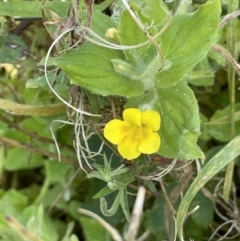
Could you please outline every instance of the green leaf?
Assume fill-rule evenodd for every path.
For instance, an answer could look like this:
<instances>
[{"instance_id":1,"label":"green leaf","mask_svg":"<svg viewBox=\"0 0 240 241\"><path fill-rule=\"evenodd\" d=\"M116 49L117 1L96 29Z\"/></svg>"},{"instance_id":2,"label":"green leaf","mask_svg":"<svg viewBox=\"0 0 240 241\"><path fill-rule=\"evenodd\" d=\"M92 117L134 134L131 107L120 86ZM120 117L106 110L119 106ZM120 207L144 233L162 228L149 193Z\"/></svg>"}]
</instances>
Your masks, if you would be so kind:
<instances>
[{"instance_id":1,"label":"green leaf","mask_svg":"<svg viewBox=\"0 0 240 241\"><path fill-rule=\"evenodd\" d=\"M46 174L48 179L51 184L54 184L59 183L64 186L70 178L73 173L74 170L72 166L61 162L51 161L47 161L46 163L45 161Z\"/></svg>"},{"instance_id":2,"label":"green leaf","mask_svg":"<svg viewBox=\"0 0 240 241\"><path fill-rule=\"evenodd\" d=\"M162 59L158 54L156 48L152 43L149 43L139 48L124 51L126 60L115 59L111 60L113 62L114 70L119 74L127 77L131 80L136 80L141 81L144 85L146 90L154 85L154 77L163 64ZM121 20L119 28L119 33L122 45L127 45L131 46L146 42L148 39L146 35L142 29L140 29L129 13L128 11L124 11L121 16ZM152 18L150 21L153 22Z\"/></svg>"},{"instance_id":3,"label":"green leaf","mask_svg":"<svg viewBox=\"0 0 240 241\"><path fill-rule=\"evenodd\" d=\"M72 19L65 17L68 16L68 11L70 7L70 2L66 1L65 2L59 1L46 1L42 7L42 10L45 22L45 26L50 35L54 40L58 34L59 35L61 32L60 27L58 26L65 25L69 25L70 28L71 26L70 22L73 23Z\"/></svg>"},{"instance_id":4,"label":"green leaf","mask_svg":"<svg viewBox=\"0 0 240 241\"><path fill-rule=\"evenodd\" d=\"M82 87L96 94L99 94L104 96L109 95L119 95L123 96L128 97L139 95L143 92L143 87L142 83L136 81L132 81L123 76L121 76L114 71L110 60L123 58L122 54L118 51L107 49L91 44L86 44L85 46L75 49L68 51L57 58L56 59L56 64L70 77L71 83Z\"/></svg>"},{"instance_id":5,"label":"green leaf","mask_svg":"<svg viewBox=\"0 0 240 241\"><path fill-rule=\"evenodd\" d=\"M43 157L35 153L31 153L30 151L19 149L21 148L11 148L11 150L9 150L6 158L4 161L4 167L7 170L11 171L25 169L29 169L41 166L42 164L43 166L44 161Z\"/></svg>"},{"instance_id":6,"label":"green leaf","mask_svg":"<svg viewBox=\"0 0 240 241\"><path fill-rule=\"evenodd\" d=\"M221 170L226 166L239 155L240 155L240 150L239 146L240 140L240 136L239 136L235 138L229 143L219 152L212 158L209 161L203 168L190 186L181 202L181 203L178 209L177 218L176 220L177 230L180 240L183 241L183 232L182 228L184 219L186 216L189 207L191 202L199 190L212 178Z\"/></svg>"},{"instance_id":7,"label":"green leaf","mask_svg":"<svg viewBox=\"0 0 240 241\"><path fill-rule=\"evenodd\" d=\"M155 28L160 29L168 19L169 15L168 9L165 3L166 2L161 1L151 0L146 1L144 0L133 0L132 2L138 6L138 16L140 12L141 14L139 17L144 20L144 25L147 22L149 29L147 29L151 32L152 29Z\"/></svg>"},{"instance_id":8,"label":"green leaf","mask_svg":"<svg viewBox=\"0 0 240 241\"><path fill-rule=\"evenodd\" d=\"M166 222L164 210L166 206L166 202L164 198L156 198L153 206L151 210L147 210L145 213L144 221L145 219L147 223L146 227L147 226L151 231L151 233L152 233L161 240L166 240L168 236L167 235Z\"/></svg>"},{"instance_id":9,"label":"green leaf","mask_svg":"<svg viewBox=\"0 0 240 241\"><path fill-rule=\"evenodd\" d=\"M204 155L196 143L197 139L200 134L200 122L198 106L195 96L189 86L183 82L179 82L178 84L170 88L159 89L155 92L150 92L144 96L130 99L126 107L136 107L142 109L153 109L159 112L161 116L161 127L159 131L159 134L161 138L161 145L158 154L165 157L182 159L187 160L198 158L204 158Z\"/></svg>"},{"instance_id":10,"label":"green leaf","mask_svg":"<svg viewBox=\"0 0 240 241\"><path fill-rule=\"evenodd\" d=\"M54 241L58 240L58 234L53 223L49 217L45 214L43 210L43 206L41 204L39 207L32 205L28 207L24 210L21 219L26 221L23 222L26 224L27 229L43 239L45 241Z\"/></svg>"},{"instance_id":11,"label":"green leaf","mask_svg":"<svg viewBox=\"0 0 240 241\"><path fill-rule=\"evenodd\" d=\"M68 83L69 81L66 77L65 79L65 74L62 72L60 72L57 76L55 70L54 72L49 72L47 75L49 80L55 80L56 83L54 87L55 91L63 96L66 95L66 91L67 93L69 89L69 85ZM49 91L49 86L46 79L45 75L43 75L38 77L34 79L29 79L26 83L26 88L35 88L33 89L41 88L45 90ZM68 94L67 95L68 97Z\"/></svg>"},{"instance_id":12,"label":"green leaf","mask_svg":"<svg viewBox=\"0 0 240 241\"><path fill-rule=\"evenodd\" d=\"M5 37L1 36L0 37L0 63L10 63L14 64L18 63L19 65L19 61L25 59L28 54L29 54L29 50L25 42L18 36L13 34L10 34Z\"/></svg>"},{"instance_id":13,"label":"green leaf","mask_svg":"<svg viewBox=\"0 0 240 241\"><path fill-rule=\"evenodd\" d=\"M122 13L119 28L119 33L121 40L122 45L130 45L130 46L139 44L147 41L148 39L145 33L140 29L127 10L126 10ZM145 54L148 47L148 45L146 45L139 48L128 51L129 50L125 51L126 59L128 61L135 65L139 65L139 63L145 57L144 54Z\"/></svg>"},{"instance_id":14,"label":"green leaf","mask_svg":"<svg viewBox=\"0 0 240 241\"><path fill-rule=\"evenodd\" d=\"M200 134L199 139L205 140L206 141L210 139L211 139L211 137L208 132L207 129L206 123L209 121L208 117L207 117L201 113L200 112L201 126L201 136Z\"/></svg>"},{"instance_id":15,"label":"green leaf","mask_svg":"<svg viewBox=\"0 0 240 241\"><path fill-rule=\"evenodd\" d=\"M161 127L159 132L161 139L162 144L158 153L163 156L171 158L175 158L187 160L198 158L204 158L204 155L196 143L199 135L200 135L200 124L199 111L196 99L192 91L188 85L183 82L181 82L171 88L158 89L158 93L159 99L155 106L161 115L162 121Z\"/></svg>"},{"instance_id":16,"label":"green leaf","mask_svg":"<svg viewBox=\"0 0 240 241\"><path fill-rule=\"evenodd\" d=\"M74 234L72 236L71 234L69 241L79 241L78 237Z\"/></svg>"},{"instance_id":17,"label":"green leaf","mask_svg":"<svg viewBox=\"0 0 240 241\"><path fill-rule=\"evenodd\" d=\"M222 117L215 120L213 120L210 122L206 123L206 125L218 125L227 124L231 123L231 114L227 114L229 115L226 115ZM239 121L240 119L240 111L236 111L234 114L234 121ZM238 104L237 105L238 107Z\"/></svg>"},{"instance_id":18,"label":"green leaf","mask_svg":"<svg viewBox=\"0 0 240 241\"><path fill-rule=\"evenodd\" d=\"M23 209L27 206L28 202L28 197L24 195L18 191L14 189L11 189L4 193L5 194L1 197L0 204L0 213L2 213L5 215L16 215L17 212L22 212Z\"/></svg>"},{"instance_id":19,"label":"green leaf","mask_svg":"<svg viewBox=\"0 0 240 241\"><path fill-rule=\"evenodd\" d=\"M217 110L213 115L210 120L210 124L209 122L206 126L209 134L216 139L221 141L226 142L230 141L232 139L231 132L231 125L230 118L231 108L232 107L228 106L221 110ZM240 110L240 105L239 103L235 105L235 112L236 110L235 117L236 121L235 124L235 136L239 135L240 133L240 120L237 120L238 118L238 113ZM228 119L228 121L226 121L227 118L225 118L227 115ZM223 119L225 122L219 121Z\"/></svg>"},{"instance_id":20,"label":"green leaf","mask_svg":"<svg viewBox=\"0 0 240 241\"><path fill-rule=\"evenodd\" d=\"M207 57L206 57L193 69L195 70L191 72L189 76L188 81L191 85L198 86L213 86L214 84L214 72L212 68L211 68Z\"/></svg>"},{"instance_id":21,"label":"green leaf","mask_svg":"<svg viewBox=\"0 0 240 241\"><path fill-rule=\"evenodd\" d=\"M194 198L190 206L190 210L194 208L199 205L199 209L194 212L191 216L192 220L200 227L205 229L210 225L213 220L213 213L214 215L213 205L212 201L207 197L200 191L199 191Z\"/></svg>"},{"instance_id":22,"label":"green leaf","mask_svg":"<svg viewBox=\"0 0 240 241\"><path fill-rule=\"evenodd\" d=\"M151 35L156 34L168 19L169 15L166 7L164 2L151 0L152 1L136 1L130 2L133 6L134 11L136 12L139 19L143 24L143 25ZM130 14L126 9L121 15L121 19L120 24L118 29L122 44L131 46L146 42L148 39L144 31L141 29L139 27ZM140 70L141 70L144 64L149 63L153 59L157 52L156 47L151 43L150 43L139 48L125 51L126 60L130 62Z\"/></svg>"},{"instance_id":23,"label":"green leaf","mask_svg":"<svg viewBox=\"0 0 240 241\"><path fill-rule=\"evenodd\" d=\"M94 199L100 198L109 194L115 191L116 190L111 189L107 186L101 190L96 194L93 196L93 200Z\"/></svg>"},{"instance_id":24,"label":"green leaf","mask_svg":"<svg viewBox=\"0 0 240 241\"><path fill-rule=\"evenodd\" d=\"M105 198L103 197L100 198L100 205L101 213L102 211L103 215L108 216L112 216L117 212L120 202L121 190L119 190L119 192L115 198L111 208L109 209L107 209L107 202Z\"/></svg>"},{"instance_id":25,"label":"green leaf","mask_svg":"<svg viewBox=\"0 0 240 241\"><path fill-rule=\"evenodd\" d=\"M4 16L19 17L24 17L28 18L33 17L41 17L41 13L40 9L42 4L42 2L38 1L11 1L7 2L1 2L0 15Z\"/></svg>"},{"instance_id":26,"label":"green leaf","mask_svg":"<svg viewBox=\"0 0 240 241\"><path fill-rule=\"evenodd\" d=\"M120 190L120 204L122 208L122 210L125 216L127 221L130 222L130 215L128 202L127 193L127 191L125 187L124 189Z\"/></svg>"},{"instance_id":27,"label":"green leaf","mask_svg":"<svg viewBox=\"0 0 240 241\"><path fill-rule=\"evenodd\" d=\"M74 228L75 224L73 221L71 223L70 221L67 225L67 228L63 238L62 237L61 241L71 241L71 237L70 239L69 237L71 234ZM78 239L76 240L78 241Z\"/></svg>"},{"instance_id":28,"label":"green leaf","mask_svg":"<svg viewBox=\"0 0 240 241\"><path fill-rule=\"evenodd\" d=\"M49 1L51 2L46 2L42 7L43 12L44 10L45 16L49 21L53 21L51 14L50 15L50 10L60 17L62 17L66 22L67 18L66 17L71 4L69 3L71 2L60 2L56 1L53 2Z\"/></svg>"},{"instance_id":29,"label":"green leaf","mask_svg":"<svg viewBox=\"0 0 240 241\"><path fill-rule=\"evenodd\" d=\"M189 220L186 221L184 225L184 231L186 239L187 240L199 240L203 237L206 236L206 229L204 229L200 227L192 220L191 216L190 215Z\"/></svg>"},{"instance_id":30,"label":"green leaf","mask_svg":"<svg viewBox=\"0 0 240 241\"><path fill-rule=\"evenodd\" d=\"M169 87L177 83L181 79L199 62L204 58L216 40L217 36L216 35L220 18L221 8L220 0L215 0L213 1L209 1L205 4L201 5L196 12L179 15L174 16L171 24L164 33L161 39L161 48L164 56L171 64L170 68L164 69L155 76L159 80L156 83L158 87Z\"/></svg>"},{"instance_id":31,"label":"green leaf","mask_svg":"<svg viewBox=\"0 0 240 241\"><path fill-rule=\"evenodd\" d=\"M100 11L101 11L101 12L108 8L110 5L112 8L112 5L111 5L113 1L114 0L106 0L98 4L94 5L94 10L97 11L95 10Z\"/></svg>"},{"instance_id":32,"label":"green leaf","mask_svg":"<svg viewBox=\"0 0 240 241\"><path fill-rule=\"evenodd\" d=\"M144 88L142 83L135 81L131 81L127 78L118 74L113 70L113 66L111 62L112 59L124 59L124 55L119 51L105 48L94 45L88 42L87 44L78 48L70 50L55 59L55 63L67 74L71 81L71 83L82 87L93 93L105 96L108 95L119 95L129 97L139 95L142 93ZM103 37L108 28L117 26L109 17L101 13L97 12L93 14L93 19L91 27L93 31Z\"/></svg>"},{"instance_id":33,"label":"green leaf","mask_svg":"<svg viewBox=\"0 0 240 241\"><path fill-rule=\"evenodd\" d=\"M105 36L107 29L112 28L116 28L117 26L115 22L105 14L99 11L94 11L93 13L91 25L91 30L92 30L97 34L102 37L105 38ZM83 16L84 18L84 15Z\"/></svg>"},{"instance_id":34,"label":"green leaf","mask_svg":"<svg viewBox=\"0 0 240 241\"><path fill-rule=\"evenodd\" d=\"M81 216L79 219L80 219L81 225L83 228L84 235L87 241L110 241L110 239L109 235L105 229L99 222L92 218L86 217Z\"/></svg>"},{"instance_id":35,"label":"green leaf","mask_svg":"<svg viewBox=\"0 0 240 241\"><path fill-rule=\"evenodd\" d=\"M27 207L29 198L18 191L14 189L11 189L3 193L1 189L0 208L0 231L1 237L6 237L6 241L8 241L13 240L13 241L17 240L21 241L23 239L20 239L18 235L11 229L7 223L6 219L6 215L14 217L17 217L21 215L24 208Z\"/></svg>"}]
</instances>

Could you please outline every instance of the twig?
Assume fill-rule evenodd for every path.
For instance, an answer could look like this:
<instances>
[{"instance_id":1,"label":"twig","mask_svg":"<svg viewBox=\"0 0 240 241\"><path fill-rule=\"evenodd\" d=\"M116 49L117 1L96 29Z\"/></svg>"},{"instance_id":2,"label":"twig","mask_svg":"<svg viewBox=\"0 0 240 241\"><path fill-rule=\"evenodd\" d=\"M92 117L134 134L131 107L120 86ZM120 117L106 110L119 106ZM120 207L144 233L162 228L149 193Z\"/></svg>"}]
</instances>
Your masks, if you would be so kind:
<instances>
[{"instance_id":1,"label":"twig","mask_svg":"<svg viewBox=\"0 0 240 241\"><path fill-rule=\"evenodd\" d=\"M80 213L88 216L91 217L100 223L111 235L114 241L123 241L123 240L121 236L115 228L114 228L103 219L99 216L92 212L85 209L80 208L79 210L78 208L78 212Z\"/></svg>"},{"instance_id":2,"label":"twig","mask_svg":"<svg viewBox=\"0 0 240 241\"><path fill-rule=\"evenodd\" d=\"M218 44L216 44L212 46L212 50L213 50L220 53L232 66L240 77L240 66L234 59L228 51L222 46Z\"/></svg>"},{"instance_id":3,"label":"twig","mask_svg":"<svg viewBox=\"0 0 240 241\"><path fill-rule=\"evenodd\" d=\"M32 138L33 138L42 142L47 142L52 144L56 144L55 143L52 139L46 137L40 136L35 132L30 131L21 127L17 124L12 121L11 121L7 118L4 116L0 114L0 120L4 122L9 126L14 128L19 131L31 137ZM67 145L63 144L60 143L59 145L63 147L68 147L66 148L72 149L72 147Z\"/></svg>"},{"instance_id":4,"label":"twig","mask_svg":"<svg viewBox=\"0 0 240 241\"><path fill-rule=\"evenodd\" d=\"M63 104L42 105L26 105L17 103L7 100L0 98L0 109L1 109L14 115L31 116L52 116L60 114L65 113L66 109L66 106Z\"/></svg>"},{"instance_id":5,"label":"twig","mask_svg":"<svg viewBox=\"0 0 240 241\"><path fill-rule=\"evenodd\" d=\"M132 213L131 218L128 229L124 238L126 239L124 240L129 240L133 241L136 240L136 235L137 235L141 220L141 218L143 210L144 201L145 197L145 193L146 189L142 186L140 186L138 190L137 198L136 199L133 209Z\"/></svg>"},{"instance_id":6,"label":"twig","mask_svg":"<svg viewBox=\"0 0 240 241\"><path fill-rule=\"evenodd\" d=\"M52 152L51 152L34 147L28 144L23 142L19 142L14 140L3 137L0 137L0 142L16 147L18 147L27 150L31 152L38 153L38 154L52 158L56 160L58 160L58 155ZM77 161L73 161L72 158L62 156L61 159L64 163L70 164L75 166L79 166L78 165Z\"/></svg>"},{"instance_id":7,"label":"twig","mask_svg":"<svg viewBox=\"0 0 240 241\"><path fill-rule=\"evenodd\" d=\"M168 195L166 191L165 187L163 183L163 180L161 179L160 178L159 183L161 187L161 189L163 193L164 198L166 201L169 208L174 215L177 215L177 213L174 208Z\"/></svg>"},{"instance_id":8,"label":"twig","mask_svg":"<svg viewBox=\"0 0 240 241\"><path fill-rule=\"evenodd\" d=\"M240 16L240 10L237 10L231 13L226 15L222 20L219 25L218 29L220 29L224 27L230 20L239 16Z\"/></svg>"},{"instance_id":9,"label":"twig","mask_svg":"<svg viewBox=\"0 0 240 241\"><path fill-rule=\"evenodd\" d=\"M77 176L78 174L81 170L81 168L79 167L72 176L65 186L63 190L59 194L53 202L48 209L49 213L51 210L60 199L69 187L73 181Z\"/></svg>"}]
</instances>

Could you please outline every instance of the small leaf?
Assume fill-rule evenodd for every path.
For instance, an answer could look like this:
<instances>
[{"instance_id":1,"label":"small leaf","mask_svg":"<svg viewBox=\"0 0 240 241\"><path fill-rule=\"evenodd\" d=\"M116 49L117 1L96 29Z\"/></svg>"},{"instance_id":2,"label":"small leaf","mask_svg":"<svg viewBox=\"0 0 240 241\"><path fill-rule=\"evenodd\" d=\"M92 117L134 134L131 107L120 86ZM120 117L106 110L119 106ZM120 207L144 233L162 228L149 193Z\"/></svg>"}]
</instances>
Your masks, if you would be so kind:
<instances>
[{"instance_id":1,"label":"small leaf","mask_svg":"<svg viewBox=\"0 0 240 241\"><path fill-rule=\"evenodd\" d=\"M18 36L13 34L10 34L5 37L1 36L0 37L0 63L9 63L14 64L18 63L19 65L19 60L24 60L29 53L29 50L25 42Z\"/></svg>"},{"instance_id":2,"label":"small leaf","mask_svg":"<svg viewBox=\"0 0 240 241\"><path fill-rule=\"evenodd\" d=\"M93 196L93 200L94 199L100 198L109 194L115 191L116 190L111 189L107 186L101 190L96 194Z\"/></svg>"},{"instance_id":3,"label":"small leaf","mask_svg":"<svg viewBox=\"0 0 240 241\"><path fill-rule=\"evenodd\" d=\"M201 126L201 136L200 134L199 139L205 140L206 141L211 139L211 137L208 132L207 129L206 123L209 121L208 117L207 117L201 113L200 112Z\"/></svg>"},{"instance_id":4,"label":"small leaf","mask_svg":"<svg viewBox=\"0 0 240 241\"><path fill-rule=\"evenodd\" d=\"M213 86L214 84L214 72L212 68L211 68L207 57L205 57L194 69L190 74L189 77L188 81L191 85L198 86Z\"/></svg>"},{"instance_id":5,"label":"small leaf","mask_svg":"<svg viewBox=\"0 0 240 241\"><path fill-rule=\"evenodd\" d=\"M16 213L18 212L22 212L23 209L27 206L28 202L28 197L24 195L18 191L14 189L10 189L1 196L0 203L0 213L2 213L5 215L9 214L14 215L18 214Z\"/></svg>"},{"instance_id":6,"label":"small leaf","mask_svg":"<svg viewBox=\"0 0 240 241\"><path fill-rule=\"evenodd\" d=\"M122 208L122 210L125 216L127 221L130 222L129 204L128 206L128 204L127 191L125 187L124 189L120 190L120 204Z\"/></svg>"},{"instance_id":7,"label":"small leaf","mask_svg":"<svg viewBox=\"0 0 240 241\"><path fill-rule=\"evenodd\" d=\"M148 22L148 25L150 32L152 28L158 28L158 29L163 26L164 23L168 20L169 14L168 9L165 3L166 2L160 1L150 0L146 1L142 0L133 0L135 1L130 1L132 2L138 6L138 12L140 12L142 16L143 20L145 20L144 22L146 25L145 21L149 21Z\"/></svg>"},{"instance_id":8,"label":"small leaf","mask_svg":"<svg viewBox=\"0 0 240 241\"><path fill-rule=\"evenodd\" d=\"M54 14L58 15L58 16L63 18L68 15L67 14L70 4L69 2L53 2L49 1L51 2L45 2L43 6L42 5L42 9L47 16L46 16L49 21L53 20L51 15L50 12L50 11L54 12ZM66 17L65 20L66 22Z\"/></svg>"},{"instance_id":9,"label":"small leaf","mask_svg":"<svg viewBox=\"0 0 240 241\"><path fill-rule=\"evenodd\" d=\"M206 126L207 129L209 134L216 139L221 141L226 142L230 141L232 139L231 132L231 123L230 118L231 108L232 107L228 106L221 110L217 110L213 115L210 120L210 124L209 122ZM236 112L234 117L236 118L235 127L235 136L239 135L240 133L240 120L238 120L238 113L240 110L240 105L239 103L235 105L235 110ZM218 123L218 121L227 116L228 118L225 118L225 121L225 122L222 123L220 120ZM226 120L228 119L228 121L226 121Z\"/></svg>"},{"instance_id":10,"label":"small leaf","mask_svg":"<svg viewBox=\"0 0 240 241\"><path fill-rule=\"evenodd\" d=\"M41 156L35 153L30 153L29 151L20 149L18 148L10 148L12 149L8 151L7 157L5 157L4 163L4 167L7 170L11 171L25 169L29 169L37 167L42 166L44 162L44 158Z\"/></svg>"},{"instance_id":11,"label":"small leaf","mask_svg":"<svg viewBox=\"0 0 240 241\"><path fill-rule=\"evenodd\" d=\"M101 213L102 211L103 215L108 216L112 216L117 212L120 202L121 191L119 191L119 192L115 198L115 199L113 203L111 208L109 209L107 209L107 202L105 198L103 197L100 198L100 205Z\"/></svg>"}]
</instances>

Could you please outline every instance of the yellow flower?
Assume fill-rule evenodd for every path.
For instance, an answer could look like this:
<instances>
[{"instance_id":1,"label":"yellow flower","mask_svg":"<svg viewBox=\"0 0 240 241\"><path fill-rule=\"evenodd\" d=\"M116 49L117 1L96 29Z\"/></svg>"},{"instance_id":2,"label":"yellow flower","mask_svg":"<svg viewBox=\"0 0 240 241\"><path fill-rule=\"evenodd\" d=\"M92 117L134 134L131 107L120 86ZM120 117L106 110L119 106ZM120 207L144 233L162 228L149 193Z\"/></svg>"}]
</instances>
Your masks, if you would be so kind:
<instances>
[{"instance_id":1,"label":"yellow flower","mask_svg":"<svg viewBox=\"0 0 240 241\"><path fill-rule=\"evenodd\" d=\"M112 120L106 124L104 131L104 135L107 140L114 144L118 146L118 150L121 155L126 159L131 160L138 157L142 153L146 154L150 154L158 151L161 142L159 134L156 131L160 130L160 125L161 119L159 113L155 111L149 110L142 112L138 109L130 108L123 111L123 121L116 119Z\"/></svg>"}]
</instances>

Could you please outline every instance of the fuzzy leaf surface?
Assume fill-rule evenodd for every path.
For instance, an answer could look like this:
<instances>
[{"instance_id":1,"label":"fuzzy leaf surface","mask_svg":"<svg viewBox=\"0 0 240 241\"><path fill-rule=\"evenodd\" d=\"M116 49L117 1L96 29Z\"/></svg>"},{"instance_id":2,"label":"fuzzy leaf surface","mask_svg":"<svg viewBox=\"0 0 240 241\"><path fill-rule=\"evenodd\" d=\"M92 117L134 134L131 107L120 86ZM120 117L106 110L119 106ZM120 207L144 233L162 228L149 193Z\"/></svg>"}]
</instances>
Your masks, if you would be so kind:
<instances>
[{"instance_id":1,"label":"fuzzy leaf surface","mask_svg":"<svg viewBox=\"0 0 240 241\"><path fill-rule=\"evenodd\" d=\"M88 44L82 47L68 51L64 54L57 58L56 57L56 62L67 75L70 79L72 84L78 85L96 94L99 94L104 96L109 95L119 95L123 96L128 97L139 95L143 92L143 84L139 82L127 79L126 77L120 75L113 71L113 67L110 61L110 59L122 58L122 52L113 50L102 48L92 44Z\"/></svg>"},{"instance_id":2,"label":"fuzzy leaf surface","mask_svg":"<svg viewBox=\"0 0 240 241\"><path fill-rule=\"evenodd\" d=\"M221 8L221 4L219 0L215 0L213 1L209 1L205 4L201 5L196 12L179 15L175 15L171 24L164 33L161 39L161 49L166 60L170 61L171 66L162 70L155 76L158 80L157 85L159 87L169 87L177 83L181 79L199 62L204 58L216 40L217 36L217 31L220 18Z\"/></svg>"},{"instance_id":3,"label":"fuzzy leaf surface","mask_svg":"<svg viewBox=\"0 0 240 241\"><path fill-rule=\"evenodd\" d=\"M158 133L161 138L161 145L158 154L165 157L182 159L187 160L198 158L204 158L204 155L196 143L200 133L200 120L198 107L196 99L190 87L184 82L181 82L170 88L159 89L155 92L150 92L147 94L140 97L132 98L128 101L126 107L137 107L142 109L147 108L153 109L159 112L161 117L161 127Z\"/></svg>"}]
</instances>

